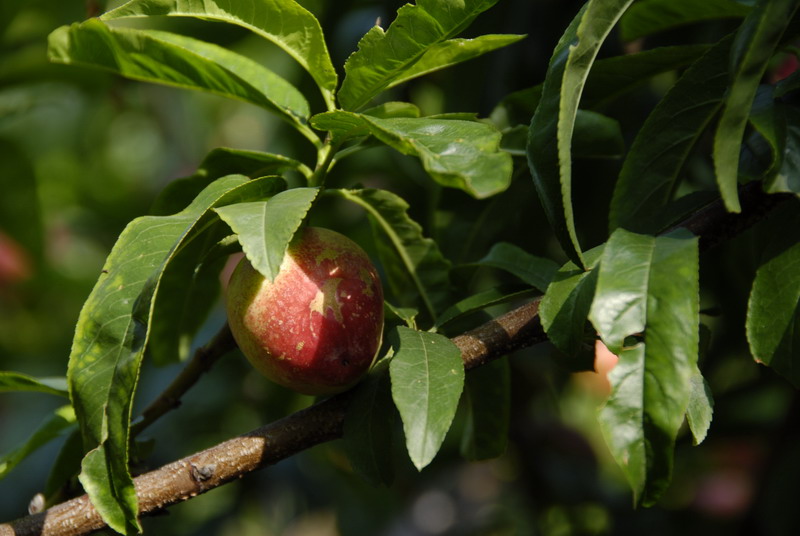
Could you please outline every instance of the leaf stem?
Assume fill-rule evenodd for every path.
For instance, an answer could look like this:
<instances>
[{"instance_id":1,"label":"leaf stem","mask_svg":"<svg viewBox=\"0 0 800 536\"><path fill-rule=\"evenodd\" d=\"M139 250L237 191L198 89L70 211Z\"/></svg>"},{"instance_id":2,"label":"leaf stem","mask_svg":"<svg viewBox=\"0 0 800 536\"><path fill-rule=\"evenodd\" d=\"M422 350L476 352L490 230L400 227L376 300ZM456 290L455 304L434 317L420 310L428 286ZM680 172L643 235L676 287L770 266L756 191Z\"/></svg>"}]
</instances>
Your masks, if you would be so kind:
<instances>
[{"instance_id":1,"label":"leaf stem","mask_svg":"<svg viewBox=\"0 0 800 536\"><path fill-rule=\"evenodd\" d=\"M329 171L332 166L338 148L338 144L334 145L329 136L325 141L324 145L318 150L317 166L313 173L308 179L308 185L312 187L322 187Z\"/></svg>"}]
</instances>

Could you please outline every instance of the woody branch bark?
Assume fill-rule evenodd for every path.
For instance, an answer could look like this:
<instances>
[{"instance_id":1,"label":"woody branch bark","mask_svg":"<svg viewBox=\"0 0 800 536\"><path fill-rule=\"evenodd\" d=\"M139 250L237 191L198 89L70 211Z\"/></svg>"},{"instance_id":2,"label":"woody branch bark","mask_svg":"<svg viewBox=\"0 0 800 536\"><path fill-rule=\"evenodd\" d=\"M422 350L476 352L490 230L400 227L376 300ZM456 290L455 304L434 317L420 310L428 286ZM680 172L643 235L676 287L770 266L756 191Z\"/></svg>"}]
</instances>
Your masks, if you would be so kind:
<instances>
[{"instance_id":1,"label":"woody branch bark","mask_svg":"<svg viewBox=\"0 0 800 536\"><path fill-rule=\"evenodd\" d=\"M141 515L151 513L200 494L263 467L273 464L318 444L341 437L345 412L350 398L350 393L342 393L247 434L237 437L137 477L135 482ZM465 368L471 369L516 350L534 345L547 339L538 320L539 299L535 299L452 340L462 352ZM743 211L739 214L728 214L720 203L710 205L677 226L687 228L701 237L701 249L707 249L734 236L765 216L779 204L794 196L776 195L767 196L755 187L744 187L741 197ZM86 534L106 526L85 495L57 505L43 512L0 525L0 536L74 536Z\"/></svg>"}]
</instances>

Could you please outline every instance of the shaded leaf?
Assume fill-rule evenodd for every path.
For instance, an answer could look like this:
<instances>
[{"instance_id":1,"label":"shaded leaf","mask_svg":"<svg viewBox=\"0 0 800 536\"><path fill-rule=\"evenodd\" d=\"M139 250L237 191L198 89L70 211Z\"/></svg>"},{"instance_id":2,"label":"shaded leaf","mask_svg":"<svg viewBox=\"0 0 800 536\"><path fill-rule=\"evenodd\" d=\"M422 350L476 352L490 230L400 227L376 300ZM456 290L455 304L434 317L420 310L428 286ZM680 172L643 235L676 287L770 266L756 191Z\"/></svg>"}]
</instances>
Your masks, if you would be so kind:
<instances>
[{"instance_id":1,"label":"shaded leaf","mask_svg":"<svg viewBox=\"0 0 800 536\"><path fill-rule=\"evenodd\" d=\"M51 416L47 418L25 442L11 452L5 455L0 457L0 479L4 478L10 471L31 454L44 445L63 434L67 430L73 427L76 420L73 408L69 405L65 405L56 410Z\"/></svg>"},{"instance_id":2,"label":"shaded leaf","mask_svg":"<svg viewBox=\"0 0 800 536\"><path fill-rule=\"evenodd\" d=\"M278 273L289 243L305 218L319 192L318 188L296 188L281 192L265 201L236 204L218 208L215 210L237 235L244 252L254 268L270 281L274 280Z\"/></svg>"},{"instance_id":3,"label":"shaded leaf","mask_svg":"<svg viewBox=\"0 0 800 536\"><path fill-rule=\"evenodd\" d=\"M436 327L442 327L448 323L465 316L492 306L532 297L537 292L533 289L528 289L520 290L518 286L503 286L494 288L474 294L458 302L447 308L437 320Z\"/></svg>"},{"instance_id":4,"label":"shaded leaf","mask_svg":"<svg viewBox=\"0 0 800 536\"><path fill-rule=\"evenodd\" d=\"M718 124L714 140L713 155L716 176L721 195L727 209L732 212L740 212L737 187L738 183L738 166L742 142L750 110L760 82L766 70L768 62L797 9L800 4L799 0L760 0L745 19L736 36L731 52L732 80L725 99L723 111Z\"/></svg>"},{"instance_id":5,"label":"shaded leaf","mask_svg":"<svg viewBox=\"0 0 800 536\"><path fill-rule=\"evenodd\" d=\"M404 75L434 47L460 33L481 13L495 4L498 0L466 0L456 3L446 0L417 0L416 5L406 4L399 9L396 18L385 32L380 26L374 26L359 41L357 50L347 60L344 67L346 75L338 94L340 105L347 110L357 110L368 103L372 98L398 80L409 79ZM433 70L435 56L429 56L426 61L428 71ZM446 55L438 58L441 62L453 59Z\"/></svg>"},{"instance_id":6,"label":"shaded leaf","mask_svg":"<svg viewBox=\"0 0 800 536\"><path fill-rule=\"evenodd\" d=\"M684 420L692 393L691 380L696 371L699 346L699 256L697 239L684 230L657 237L635 234L618 228L607 242L600 261L595 297L590 312L590 319L608 348L620 358L609 376L613 391L600 413L601 428L613 455L629 481L636 501L646 505L653 505L666 488L671 476L675 438Z\"/></svg>"},{"instance_id":7,"label":"shaded leaf","mask_svg":"<svg viewBox=\"0 0 800 536\"><path fill-rule=\"evenodd\" d=\"M81 310L72 347L67 376L87 455L83 461L80 480L104 520L119 533L132 533L138 530L136 496L127 465L129 423L133 396L163 273L175 255L215 221L212 207L270 195L283 186L281 179L250 180L240 176L230 176L217 180L201 192L185 210L172 216L146 216L132 221L120 235L105 264L102 274Z\"/></svg>"},{"instance_id":8,"label":"shaded leaf","mask_svg":"<svg viewBox=\"0 0 800 536\"><path fill-rule=\"evenodd\" d=\"M611 231L619 227L640 231L644 229L653 215L667 203L674 190L678 176L688 157L692 147L721 106L728 84L728 59L732 38L728 37L722 40L691 66L651 112L632 144L617 181L610 208L609 223Z\"/></svg>"},{"instance_id":9,"label":"shaded leaf","mask_svg":"<svg viewBox=\"0 0 800 536\"><path fill-rule=\"evenodd\" d=\"M35 378L25 374L9 371L0 371L0 392L27 391L38 392L68 397L66 378L59 377L55 378Z\"/></svg>"},{"instance_id":10,"label":"shaded leaf","mask_svg":"<svg viewBox=\"0 0 800 536\"><path fill-rule=\"evenodd\" d=\"M376 189L364 189L360 190L325 190L329 195L336 195L353 202L365 209L376 232L376 243L384 271L385 280L395 296L403 300L403 305L418 296L431 318L435 319L438 312L449 304L450 284L449 276L450 264L443 256L434 240L423 236L422 228L407 215L408 205L403 199L388 191Z\"/></svg>"},{"instance_id":11,"label":"shaded leaf","mask_svg":"<svg viewBox=\"0 0 800 536\"><path fill-rule=\"evenodd\" d=\"M467 460L484 460L498 457L504 453L508 442L511 401L510 391L511 387L511 372L508 360L503 359L494 361L470 371L465 380L466 423L461 442L461 453Z\"/></svg>"},{"instance_id":12,"label":"shaded leaf","mask_svg":"<svg viewBox=\"0 0 800 536\"><path fill-rule=\"evenodd\" d=\"M452 422L464 384L464 369L460 350L447 338L441 335L399 327L392 333L394 353L390 366L392 396L402 419L408 453L416 468L420 470L429 464L437 453Z\"/></svg>"},{"instance_id":13,"label":"shaded leaf","mask_svg":"<svg viewBox=\"0 0 800 536\"><path fill-rule=\"evenodd\" d=\"M590 0L581 10L567 29L556 47L551 59L537 112L531 121L528 147L528 161L535 184L547 216L558 240L568 257L580 267L585 266L575 226L572 204L572 158L571 145L579 102L587 77L601 45L619 18L633 0L616 0L602 1Z\"/></svg>"},{"instance_id":14,"label":"shaded leaf","mask_svg":"<svg viewBox=\"0 0 800 536\"><path fill-rule=\"evenodd\" d=\"M485 123L452 119L441 119L400 117L385 119L349 112L336 111L315 115L310 122L315 128L331 131L338 142L354 137L370 134L401 153L418 157L427 173L438 183L444 186L460 189L479 199L504 191L510 183L512 170L512 157L500 149L501 133L494 127Z\"/></svg>"},{"instance_id":15,"label":"shaded leaf","mask_svg":"<svg viewBox=\"0 0 800 536\"><path fill-rule=\"evenodd\" d=\"M800 388L800 216L796 202L790 202L788 207L783 207L770 223L770 227L773 231L763 251L761 264L758 268L748 302L746 325L747 338L752 354L757 361L771 367L795 385Z\"/></svg>"},{"instance_id":16,"label":"shaded leaf","mask_svg":"<svg viewBox=\"0 0 800 536\"><path fill-rule=\"evenodd\" d=\"M123 28L111 28L96 19L59 28L49 36L49 58L56 62L94 67L114 72L131 79L211 92L226 97L242 100L277 112L296 126L302 128L302 124L309 115L309 106L302 93L280 76L252 60L213 44L164 31Z\"/></svg>"},{"instance_id":17,"label":"shaded leaf","mask_svg":"<svg viewBox=\"0 0 800 536\"><path fill-rule=\"evenodd\" d=\"M700 370L697 368L691 378L691 393L687 410L686 416L689 427L693 437L693 444L698 445L703 442L710 427L713 415L713 399L711 391Z\"/></svg>"},{"instance_id":18,"label":"shaded leaf","mask_svg":"<svg viewBox=\"0 0 800 536\"><path fill-rule=\"evenodd\" d=\"M588 338L594 338L594 331L588 329L588 316L594 295L597 278L597 271L595 267L602 253L602 246L586 251L587 271L581 270L570 260L556 272L540 303L539 314L544 329L553 345L569 357L578 356Z\"/></svg>"},{"instance_id":19,"label":"shaded leaf","mask_svg":"<svg viewBox=\"0 0 800 536\"><path fill-rule=\"evenodd\" d=\"M624 40L630 41L679 26L703 21L724 18L744 18L752 8L734 0L704 0L700 2L693 0L644 0L633 5L620 21L620 31Z\"/></svg>"},{"instance_id":20,"label":"shaded leaf","mask_svg":"<svg viewBox=\"0 0 800 536\"><path fill-rule=\"evenodd\" d=\"M542 292L546 290L558 269L557 263L549 259L530 254L518 246L505 242L497 242L484 257L477 261L468 265L488 266L500 269L510 273Z\"/></svg>"},{"instance_id":21,"label":"shaded leaf","mask_svg":"<svg viewBox=\"0 0 800 536\"><path fill-rule=\"evenodd\" d=\"M364 380L355 387L352 400L349 404L344 422L343 442L346 454L353 469L373 485L390 485L394 477L394 468L392 462L393 429L397 418L397 413L391 397L391 385L389 373L389 360L383 359L377 363Z\"/></svg>"},{"instance_id":22,"label":"shaded leaf","mask_svg":"<svg viewBox=\"0 0 800 536\"><path fill-rule=\"evenodd\" d=\"M581 108L588 109L598 107L645 83L655 75L676 70L692 63L709 49L710 45L682 45L678 46L666 46L635 53L600 59L594 63L588 75L581 99ZM517 91L504 98L490 115L495 123L511 125L523 124L528 125L539 102L543 86L540 84L533 87Z\"/></svg>"},{"instance_id":23,"label":"shaded leaf","mask_svg":"<svg viewBox=\"0 0 800 536\"><path fill-rule=\"evenodd\" d=\"M199 2L188 0L131 0L125 4L102 15L101 20L112 20L131 17L158 16L171 16L194 17L242 26L271 41L288 53L309 73L319 86L329 107L333 108L333 96L337 83L337 75L330 59L322 30L315 16L293 0L253 0L249 2L232 2L217 0L206 0Z\"/></svg>"}]
</instances>

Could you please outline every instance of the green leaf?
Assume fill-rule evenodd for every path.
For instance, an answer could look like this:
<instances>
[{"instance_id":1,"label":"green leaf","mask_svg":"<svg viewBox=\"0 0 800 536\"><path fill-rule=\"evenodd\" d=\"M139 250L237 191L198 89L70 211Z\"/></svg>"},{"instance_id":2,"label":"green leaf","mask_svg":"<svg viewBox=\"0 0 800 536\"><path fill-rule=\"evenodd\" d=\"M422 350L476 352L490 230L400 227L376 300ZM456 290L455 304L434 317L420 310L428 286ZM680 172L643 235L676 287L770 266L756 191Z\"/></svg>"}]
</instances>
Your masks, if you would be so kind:
<instances>
[{"instance_id":1,"label":"green leaf","mask_svg":"<svg viewBox=\"0 0 800 536\"><path fill-rule=\"evenodd\" d=\"M677 178L697 140L720 108L728 85L728 59L732 38L728 37L722 40L693 64L662 99L648 117L631 146L617 181L610 208L610 230L622 227L638 231L646 229L653 215L666 205L674 191Z\"/></svg>"},{"instance_id":2,"label":"green leaf","mask_svg":"<svg viewBox=\"0 0 800 536\"><path fill-rule=\"evenodd\" d=\"M83 454L81 435L79 428L76 425L67 436L56 458L52 464L43 492L45 496L47 504L53 504L61 502L64 486L69 486L78 475Z\"/></svg>"},{"instance_id":3,"label":"green leaf","mask_svg":"<svg viewBox=\"0 0 800 536\"><path fill-rule=\"evenodd\" d=\"M115 530L122 533L132 533L138 530L136 496L127 465L128 430L133 396L137 381L143 352L147 345L153 312L163 274L176 255L216 221L212 207L268 196L284 186L281 179L250 180L240 176L229 176L218 180L205 189L185 210L172 216L146 216L132 221L120 235L105 264L102 274L81 310L73 343L67 376L73 403L81 429L85 448L88 452L83 462L80 480L104 520Z\"/></svg>"},{"instance_id":4,"label":"green leaf","mask_svg":"<svg viewBox=\"0 0 800 536\"><path fill-rule=\"evenodd\" d=\"M364 380L357 385L345 416L343 439L345 452L353 469L373 485L391 485L394 477L394 469L392 462L393 429L397 418L397 413L391 397L391 386L389 372L389 360L383 359L377 363Z\"/></svg>"},{"instance_id":5,"label":"green leaf","mask_svg":"<svg viewBox=\"0 0 800 536\"><path fill-rule=\"evenodd\" d=\"M666 488L670 480L675 439L684 420L692 393L691 380L696 371L699 346L699 258L697 238L683 230L658 237L636 234L618 228L607 242L600 261L595 297L590 312L590 319L608 348L620 358L609 376L613 392L600 413L601 428L613 455L631 484L636 502L652 506Z\"/></svg>"},{"instance_id":6,"label":"green leaf","mask_svg":"<svg viewBox=\"0 0 800 536\"><path fill-rule=\"evenodd\" d=\"M591 67L601 46L618 19L633 0L610 0L604 1L590 0L581 10L567 29L556 47L549 65L540 103L530 125L528 152L529 166L545 212L558 240L568 257L580 267L585 265L575 225L572 204L572 155L571 146L579 101Z\"/></svg>"},{"instance_id":7,"label":"green leaf","mask_svg":"<svg viewBox=\"0 0 800 536\"><path fill-rule=\"evenodd\" d=\"M421 76L455 65L517 42L525 38L525 35L494 34L487 34L471 39L452 39L438 43L430 47L419 60L414 63L397 78L387 85L387 89Z\"/></svg>"},{"instance_id":8,"label":"green leaf","mask_svg":"<svg viewBox=\"0 0 800 536\"><path fill-rule=\"evenodd\" d=\"M426 56L430 50L460 33L481 13L495 4L498 0L464 0L457 2L446 0L418 0L416 5L406 4L399 9L396 18L385 32L380 26L374 26L359 41L358 50L349 57L344 66L346 75L338 94L340 105L347 110L357 110L368 103L372 98L399 80L408 79L405 73ZM430 56L425 63L427 71L434 70L433 61L437 56ZM447 55L437 58L441 61L451 61L451 57Z\"/></svg>"},{"instance_id":9,"label":"green leaf","mask_svg":"<svg viewBox=\"0 0 800 536\"><path fill-rule=\"evenodd\" d=\"M464 368L460 351L449 339L441 335L399 327L392 333L394 353L390 366L392 396L402 419L408 453L416 468L420 471L431 462L439 450L455 414L464 384Z\"/></svg>"},{"instance_id":10,"label":"green leaf","mask_svg":"<svg viewBox=\"0 0 800 536\"><path fill-rule=\"evenodd\" d=\"M371 134L387 145L404 154L416 156L420 159L425 170L435 181L443 186L460 189L479 199L489 197L505 190L510 184L512 169L512 157L500 149L501 133L494 127L485 123L452 119L412 118L402 117L385 119L342 111L336 111L315 115L311 120L311 125L318 129L331 131L337 140L342 141L349 138Z\"/></svg>"},{"instance_id":11,"label":"green leaf","mask_svg":"<svg viewBox=\"0 0 800 536\"><path fill-rule=\"evenodd\" d=\"M201 191L218 178L232 174L239 174L254 178L277 175L290 171L297 171L308 177L313 173L299 161L281 155L256 151L227 148L217 148L208 153L199 166L197 172L188 177L172 181L162 191L151 209L151 215L167 215L176 213L186 207Z\"/></svg>"},{"instance_id":12,"label":"green leaf","mask_svg":"<svg viewBox=\"0 0 800 536\"><path fill-rule=\"evenodd\" d=\"M319 192L318 188L295 188L280 193L265 201L235 204L217 208L217 213L231 228L237 234L245 254L255 269L270 281L274 280L278 273L289 243L305 218Z\"/></svg>"},{"instance_id":13,"label":"green leaf","mask_svg":"<svg viewBox=\"0 0 800 536\"><path fill-rule=\"evenodd\" d=\"M68 397L66 378L54 378L35 378L25 374L9 371L0 371L0 392L28 391L46 393L61 396Z\"/></svg>"},{"instance_id":14,"label":"green leaf","mask_svg":"<svg viewBox=\"0 0 800 536\"><path fill-rule=\"evenodd\" d=\"M296 60L315 80L322 92L329 109L333 109L333 94L337 85L337 74L331 62L321 27L315 16L293 0L253 0L249 2L231 2L219 0L205 0L201 3L190 0L131 0L125 4L102 15L101 19L106 21L130 17L167 16L193 17L238 25L248 29L276 44Z\"/></svg>"},{"instance_id":15,"label":"green leaf","mask_svg":"<svg viewBox=\"0 0 800 536\"><path fill-rule=\"evenodd\" d=\"M731 53L732 81L725 99L723 111L718 124L714 142L713 153L716 178L723 200L728 211L737 212L741 210L738 198L738 168L742 141L750 110L760 82L766 70L768 62L797 9L800 4L799 0L760 0L752 11L745 19L736 36Z\"/></svg>"},{"instance_id":16,"label":"green leaf","mask_svg":"<svg viewBox=\"0 0 800 536\"><path fill-rule=\"evenodd\" d=\"M634 4L620 21L620 30L622 37L625 41L632 41L659 32L684 25L709 20L724 18L743 18L750 12L751 8L735 0L704 0L700 2L696 0L644 0Z\"/></svg>"},{"instance_id":17,"label":"green leaf","mask_svg":"<svg viewBox=\"0 0 800 536\"><path fill-rule=\"evenodd\" d=\"M680 69L694 62L709 49L710 45L682 45L661 47L640 52L596 60L588 76L581 99L581 108L592 109L602 105L645 83L655 75ZM542 84L511 93L499 103L491 115L496 124L516 125L521 124L529 125L541 97Z\"/></svg>"},{"instance_id":18,"label":"green leaf","mask_svg":"<svg viewBox=\"0 0 800 536\"><path fill-rule=\"evenodd\" d=\"M552 260L530 254L518 246L505 242L499 242L494 244L488 253L481 259L468 265L488 266L500 269L510 273L542 292L546 290L558 269L558 265Z\"/></svg>"},{"instance_id":19,"label":"green leaf","mask_svg":"<svg viewBox=\"0 0 800 536\"><path fill-rule=\"evenodd\" d=\"M587 321L595 290L598 271L594 269L602 253L603 247L598 247L586 252L587 271L581 270L573 262L569 261L557 271L540 303L539 314L544 329L553 345L569 357L578 356L589 338L594 338L594 332L588 329Z\"/></svg>"},{"instance_id":20,"label":"green leaf","mask_svg":"<svg viewBox=\"0 0 800 536\"><path fill-rule=\"evenodd\" d=\"M445 310L437 320L436 327L440 328L448 323L465 316L492 306L532 297L537 292L532 289L519 290L518 286L503 286L493 288L470 296L454 304Z\"/></svg>"},{"instance_id":21,"label":"green leaf","mask_svg":"<svg viewBox=\"0 0 800 536\"><path fill-rule=\"evenodd\" d=\"M85 22L62 27L53 32L49 39L49 54L51 61L93 67L114 72L131 79L205 91L226 97L245 101L278 113L297 127L302 128L309 114L309 106L303 95L287 81L268 69L245 57L218 46L195 39L163 31L122 28L111 28L97 19L91 19Z\"/></svg>"},{"instance_id":22,"label":"green leaf","mask_svg":"<svg viewBox=\"0 0 800 536\"><path fill-rule=\"evenodd\" d=\"M406 307L397 307L386 301L384 301L384 316L387 323L404 324L409 328L416 329L416 317L419 313L417 309Z\"/></svg>"},{"instance_id":23,"label":"green leaf","mask_svg":"<svg viewBox=\"0 0 800 536\"><path fill-rule=\"evenodd\" d=\"M697 368L691 378L691 393L687 410L686 416L689 427L693 437L693 445L699 445L704 440L710 427L713 415L713 398L709 387L700 370Z\"/></svg>"},{"instance_id":24,"label":"green leaf","mask_svg":"<svg viewBox=\"0 0 800 536\"><path fill-rule=\"evenodd\" d=\"M376 234L376 244L384 271L385 279L394 296L401 299L403 306L419 297L432 319L436 318L438 312L449 304L450 286L449 274L450 264L443 256L435 241L423 236L422 228L406 214L409 206L403 199L388 191L376 189L364 189L360 190L326 190L327 194L339 196L360 206L366 210Z\"/></svg>"},{"instance_id":25,"label":"green leaf","mask_svg":"<svg viewBox=\"0 0 800 536\"><path fill-rule=\"evenodd\" d=\"M498 457L505 452L508 441L511 401L510 392L511 374L508 359L494 361L470 371L466 376L465 395L467 417L461 443L461 453L467 460L484 460Z\"/></svg>"},{"instance_id":26,"label":"green leaf","mask_svg":"<svg viewBox=\"0 0 800 536\"><path fill-rule=\"evenodd\" d=\"M762 261L756 273L748 304L746 324L747 339L753 356L759 362L769 366L785 377L796 387L800 387L800 305L800 213L796 202L791 202L770 220L771 234L762 254Z\"/></svg>"},{"instance_id":27,"label":"green leaf","mask_svg":"<svg viewBox=\"0 0 800 536\"><path fill-rule=\"evenodd\" d=\"M56 410L53 415L47 418L27 440L20 446L4 456L0 456L0 479L5 478L9 472L28 456L34 452L40 447L63 434L67 430L73 427L76 421L73 409L70 405L65 405Z\"/></svg>"}]
</instances>

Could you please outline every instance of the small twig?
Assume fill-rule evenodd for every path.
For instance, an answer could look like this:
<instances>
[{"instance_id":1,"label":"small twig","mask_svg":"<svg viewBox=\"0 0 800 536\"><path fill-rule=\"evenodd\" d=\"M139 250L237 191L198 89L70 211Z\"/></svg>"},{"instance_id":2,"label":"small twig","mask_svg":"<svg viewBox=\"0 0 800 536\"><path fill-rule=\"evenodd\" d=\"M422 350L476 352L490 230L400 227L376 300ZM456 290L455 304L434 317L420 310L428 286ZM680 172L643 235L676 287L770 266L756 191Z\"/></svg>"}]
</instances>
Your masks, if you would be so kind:
<instances>
[{"instance_id":1,"label":"small twig","mask_svg":"<svg viewBox=\"0 0 800 536\"><path fill-rule=\"evenodd\" d=\"M131 424L130 437L134 438L146 428L169 411L178 407L183 396L199 379L202 375L208 371L218 359L228 352L237 347L230 330L226 323L215 336L205 345L197 349L191 361L172 382L142 413L141 417Z\"/></svg>"}]
</instances>

